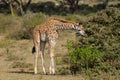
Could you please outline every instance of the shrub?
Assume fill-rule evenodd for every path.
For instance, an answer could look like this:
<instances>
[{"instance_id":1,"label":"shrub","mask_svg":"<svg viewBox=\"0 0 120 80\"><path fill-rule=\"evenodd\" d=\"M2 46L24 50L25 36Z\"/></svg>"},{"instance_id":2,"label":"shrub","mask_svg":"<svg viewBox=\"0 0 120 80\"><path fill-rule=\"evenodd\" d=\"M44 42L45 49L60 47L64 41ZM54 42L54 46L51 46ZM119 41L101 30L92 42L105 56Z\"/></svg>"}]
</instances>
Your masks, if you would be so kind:
<instances>
[{"instance_id":1,"label":"shrub","mask_svg":"<svg viewBox=\"0 0 120 80\"><path fill-rule=\"evenodd\" d=\"M82 68L88 69L89 68L94 68L96 66L100 65L101 61L102 63L103 57L103 53L95 48L90 46L88 46L80 47L75 45L75 46L70 43L72 42L68 41L67 46L67 47L69 51L70 58L71 68L72 71L75 72L74 70L76 70L76 71L81 69Z\"/></svg>"},{"instance_id":2,"label":"shrub","mask_svg":"<svg viewBox=\"0 0 120 80\"><path fill-rule=\"evenodd\" d=\"M28 14L24 16L22 20L23 20L23 23L20 24L22 24L21 27L20 27L12 32L8 35L9 38L22 39L28 39L32 38L32 31L33 27L34 27L39 24L45 20L45 15L41 13L36 13L38 14Z\"/></svg>"},{"instance_id":3,"label":"shrub","mask_svg":"<svg viewBox=\"0 0 120 80\"><path fill-rule=\"evenodd\" d=\"M77 67L84 68L93 68L97 66L101 67L98 69L102 69L102 66L104 70L104 71L108 72L108 70L115 69L119 69L119 65L115 65L117 66L115 68L111 68L117 63L114 63L114 61L119 60L120 54L120 31L120 9L116 8L113 8L111 7L104 10L97 12L89 21L85 23L86 30L85 31L88 36L84 38L77 36L79 40L79 42L75 43L68 42L67 46L70 54L70 60L73 67L77 70L76 66ZM104 61L105 66L107 62L107 66L104 67L101 65L99 64L103 61Z\"/></svg>"},{"instance_id":4,"label":"shrub","mask_svg":"<svg viewBox=\"0 0 120 80\"><path fill-rule=\"evenodd\" d=\"M94 22L102 25L109 25L113 23L118 22L120 21L119 17L120 19L120 12L118 8L114 8L110 7L112 8L108 8L99 12L94 16L93 17L90 21L90 22ZM114 23L112 26L115 25ZM118 23L118 24L119 24L120 23Z\"/></svg>"},{"instance_id":5,"label":"shrub","mask_svg":"<svg viewBox=\"0 0 120 80\"><path fill-rule=\"evenodd\" d=\"M83 39L80 39L80 44L84 44L89 44L95 46L100 50L101 50L105 53L104 60L114 60L120 56L119 51L120 53L120 42L119 44L120 36L119 38L120 32L119 34L120 28L120 10L116 8L108 8L104 10L99 12L89 20L86 24L87 30L86 28L86 32L88 35L88 39L87 37L84 41L84 43L83 42L82 43Z\"/></svg>"},{"instance_id":6,"label":"shrub","mask_svg":"<svg viewBox=\"0 0 120 80\"><path fill-rule=\"evenodd\" d=\"M22 39L30 39L32 36L32 28L28 27L29 28L23 27L25 28L20 27L22 28L18 29L7 35L8 38L17 39L17 40Z\"/></svg>"},{"instance_id":7,"label":"shrub","mask_svg":"<svg viewBox=\"0 0 120 80\"><path fill-rule=\"evenodd\" d=\"M1 16L0 21L0 33L4 33L5 35L5 33L9 34L9 33L13 32L13 30L19 29L21 26L22 21L21 20L19 17L15 16L14 17L9 15L4 15L0 14L0 18Z\"/></svg>"}]
</instances>

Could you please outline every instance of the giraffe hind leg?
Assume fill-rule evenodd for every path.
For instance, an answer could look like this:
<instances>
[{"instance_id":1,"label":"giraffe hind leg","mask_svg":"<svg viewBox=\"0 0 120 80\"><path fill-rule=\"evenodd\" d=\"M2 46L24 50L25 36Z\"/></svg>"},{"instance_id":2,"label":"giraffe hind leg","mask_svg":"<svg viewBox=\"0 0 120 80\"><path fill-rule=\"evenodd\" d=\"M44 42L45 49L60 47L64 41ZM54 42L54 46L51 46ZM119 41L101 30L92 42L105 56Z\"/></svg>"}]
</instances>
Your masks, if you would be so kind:
<instances>
[{"instance_id":1,"label":"giraffe hind leg","mask_svg":"<svg viewBox=\"0 0 120 80\"><path fill-rule=\"evenodd\" d=\"M35 44L36 52L34 54L34 74L37 74L38 72L37 68L38 70L38 58L39 48L39 44L37 44L36 46Z\"/></svg>"},{"instance_id":2,"label":"giraffe hind leg","mask_svg":"<svg viewBox=\"0 0 120 80\"><path fill-rule=\"evenodd\" d=\"M34 74L37 74L38 72L37 68L38 70L38 57L40 46L40 37L39 32L33 30L33 40L34 46L32 50L32 54L33 52L34 54ZM34 53L34 52L35 52L36 53Z\"/></svg>"}]
</instances>

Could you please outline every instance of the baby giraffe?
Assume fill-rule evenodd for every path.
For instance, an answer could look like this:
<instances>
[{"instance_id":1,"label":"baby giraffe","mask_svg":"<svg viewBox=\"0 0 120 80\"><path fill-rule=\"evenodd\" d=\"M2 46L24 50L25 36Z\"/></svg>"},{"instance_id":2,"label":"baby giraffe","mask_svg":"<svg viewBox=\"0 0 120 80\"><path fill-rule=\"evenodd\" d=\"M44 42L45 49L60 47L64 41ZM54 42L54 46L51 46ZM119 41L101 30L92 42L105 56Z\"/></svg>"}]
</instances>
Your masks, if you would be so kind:
<instances>
[{"instance_id":1,"label":"baby giraffe","mask_svg":"<svg viewBox=\"0 0 120 80\"><path fill-rule=\"evenodd\" d=\"M54 48L56 44L56 40L58 39L58 32L56 31L60 30L64 30L62 29L68 30L66 29L74 30L78 33L83 36L85 35L85 32L84 32L82 24L81 24L71 21L59 18L53 17L48 18L43 24L41 24L36 26L33 30L33 40L34 46L32 51L34 54L34 73L37 74L38 72L37 73L38 61L38 55L40 52L42 64L42 68L45 75L46 73L44 62L44 50L46 42L48 42L49 46L50 60L50 66L49 68L50 74L55 74L54 61Z\"/></svg>"}]
</instances>

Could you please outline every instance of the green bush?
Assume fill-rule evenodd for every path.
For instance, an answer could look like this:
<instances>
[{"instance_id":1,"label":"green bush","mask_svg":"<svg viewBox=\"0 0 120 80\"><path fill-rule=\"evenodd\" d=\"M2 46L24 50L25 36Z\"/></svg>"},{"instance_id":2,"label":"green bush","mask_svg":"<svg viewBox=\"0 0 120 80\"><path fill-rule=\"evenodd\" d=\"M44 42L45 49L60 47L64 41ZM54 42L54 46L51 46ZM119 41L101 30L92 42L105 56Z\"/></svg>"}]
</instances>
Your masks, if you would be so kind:
<instances>
[{"instance_id":1,"label":"green bush","mask_svg":"<svg viewBox=\"0 0 120 80\"><path fill-rule=\"evenodd\" d=\"M120 35L120 9L114 8L108 8L104 10L99 12L91 19L86 23L86 32L88 36L89 37L85 39L84 42L84 43L80 41L82 41L84 40L80 39L79 43L82 44L87 44L95 46L100 50L101 50L105 53L104 60L113 60L119 57L120 55L120 44L119 42L120 38L119 34Z\"/></svg>"},{"instance_id":2,"label":"green bush","mask_svg":"<svg viewBox=\"0 0 120 80\"><path fill-rule=\"evenodd\" d=\"M72 66L71 65L71 70L79 70L79 68L83 68L87 69L90 68L94 68L96 66L100 65L100 64L103 60L103 58L104 54L102 52L91 46L87 46L81 47L74 45L73 45L71 41L68 41L67 46L67 47L69 51L70 58L70 62Z\"/></svg>"},{"instance_id":3,"label":"green bush","mask_svg":"<svg viewBox=\"0 0 120 80\"><path fill-rule=\"evenodd\" d=\"M112 8L108 8L99 12L94 16L93 17L90 21L90 22L94 22L98 24L104 25L108 25L112 24L112 26L116 24L115 23L120 21L120 10L118 8L114 8L110 7ZM119 24L118 22L117 24ZM114 24L113 25L113 23L114 23Z\"/></svg>"},{"instance_id":4,"label":"green bush","mask_svg":"<svg viewBox=\"0 0 120 80\"><path fill-rule=\"evenodd\" d=\"M112 69L119 69L119 66L117 60L120 60L120 27L120 9L111 7L110 7L106 9L98 12L92 17L91 17L89 21L84 24L85 28L86 28L85 31L88 36L84 38L80 37L82 36L77 36L79 41L78 42L74 44L75 43L68 42L68 50L70 54L70 61L72 65L71 64L73 70L81 70L77 68L79 67L80 68L93 68L98 66L99 68L100 69L105 71L106 72L107 72ZM101 64L100 63L103 61L103 63ZM105 66L102 65L104 63ZM116 60L116 64L115 62ZM106 65L107 63L107 67ZM115 68L112 68L113 67Z\"/></svg>"}]
</instances>

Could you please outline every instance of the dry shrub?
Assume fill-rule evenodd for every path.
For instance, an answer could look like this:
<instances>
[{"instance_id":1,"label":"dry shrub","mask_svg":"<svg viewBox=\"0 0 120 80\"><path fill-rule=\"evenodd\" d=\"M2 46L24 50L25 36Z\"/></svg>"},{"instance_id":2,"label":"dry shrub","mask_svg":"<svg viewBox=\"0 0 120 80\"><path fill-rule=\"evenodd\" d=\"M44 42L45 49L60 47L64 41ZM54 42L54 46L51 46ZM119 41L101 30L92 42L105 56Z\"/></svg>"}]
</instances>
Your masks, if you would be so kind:
<instances>
[{"instance_id":1,"label":"dry shrub","mask_svg":"<svg viewBox=\"0 0 120 80\"><path fill-rule=\"evenodd\" d=\"M33 27L34 27L38 24L39 24L44 21L47 17L48 16L46 16L42 13L35 13L37 14L29 13L31 14L26 14L26 15L22 17L16 16L15 17L8 15L7 16L5 15L0 14L0 18L1 16L0 21L0 33L8 35L7 36L7 38L18 39L30 39L32 36L32 31Z\"/></svg>"}]
</instances>

